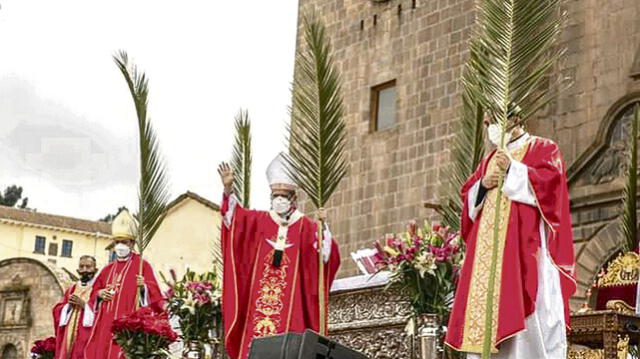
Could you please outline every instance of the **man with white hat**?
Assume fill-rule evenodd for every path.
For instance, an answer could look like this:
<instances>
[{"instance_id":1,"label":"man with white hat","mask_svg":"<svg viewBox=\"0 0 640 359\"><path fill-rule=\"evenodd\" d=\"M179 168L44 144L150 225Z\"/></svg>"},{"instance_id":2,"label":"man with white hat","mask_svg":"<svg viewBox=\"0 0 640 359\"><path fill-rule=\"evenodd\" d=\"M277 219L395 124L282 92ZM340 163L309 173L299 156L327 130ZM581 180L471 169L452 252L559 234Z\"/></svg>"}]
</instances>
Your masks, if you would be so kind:
<instances>
[{"instance_id":1,"label":"man with white hat","mask_svg":"<svg viewBox=\"0 0 640 359\"><path fill-rule=\"evenodd\" d=\"M134 232L135 220L126 209L118 214L112 224L112 235L114 239L114 248L116 255L116 260L103 268L95 279L91 296L88 304L97 315L95 324L85 351L85 359L116 359L120 358L121 349L112 339L111 325L114 320L135 311L139 306L149 306L158 311L162 311L164 306L163 298L151 266L147 261L143 261L142 273L140 276L140 256L132 251L135 243L135 236Z\"/></svg>"},{"instance_id":2,"label":"man with white hat","mask_svg":"<svg viewBox=\"0 0 640 359\"><path fill-rule=\"evenodd\" d=\"M271 210L259 211L242 208L233 191L234 175L232 169L224 162L218 169L224 188L223 202L221 212L223 217L222 244L224 267L223 300L223 314L225 330L225 347L231 359L247 359L250 344L253 339L288 332L303 333L306 329L319 330L319 297L318 228L315 222L301 213L297 208L296 184L291 178L284 158L281 153L269 165L267 175L271 189ZM337 244L332 238L328 228L323 229L323 259L325 267L324 285L326 298L340 263L340 259ZM318 215L324 217L324 211L319 211Z\"/></svg>"}]
</instances>

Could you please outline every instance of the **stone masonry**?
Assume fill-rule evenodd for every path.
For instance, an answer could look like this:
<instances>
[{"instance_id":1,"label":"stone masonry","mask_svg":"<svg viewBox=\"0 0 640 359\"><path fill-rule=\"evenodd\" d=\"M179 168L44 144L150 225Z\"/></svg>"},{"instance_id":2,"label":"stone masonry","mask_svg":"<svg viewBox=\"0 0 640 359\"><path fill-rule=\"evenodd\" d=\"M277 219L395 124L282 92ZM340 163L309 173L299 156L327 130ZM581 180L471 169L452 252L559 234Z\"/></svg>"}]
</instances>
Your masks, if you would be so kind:
<instances>
[{"instance_id":1,"label":"stone masonry","mask_svg":"<svg viewBox=\"0 0 640 359\"><path fill-rule=\"evenodd\" d=\"M474 0L299 0L300 16L313 11L325 21L332 43L337 66L342 75L348 138L349 173L329 205L332 231L340 243L343 255L340 277L358 274L349 253L357 249L370 246L372 241L386 233L401 231L409 220L423 218L437 218L432 210L424 208L424 202L438 203L445 168L449 160L450 145L460 110L460 76L467 54L467 43L474 20ZM573 305L579 305L594 273L615 249L619 236L613 228L619 212L623 172L609 168L622 165L619 161L612 164L604 160L613 153L620 154L620 138L624 138L625 126L619 126L621 116L640 96L640 80L636 81L631 75L640 73L640 2L633 0L566 0L567 20L560 42L567 48L567 58L556 66L555 75L565 77L573 83L570 88L559 93L557 100L528 125L530 132L556 140L562 149L569 169L580 286ZM387 130L372 133L369 128L371 88L391 80L396 80L396 126ZM605 180L592 174L605 171ZM615 128L621 128L622 134L613 134ZM302 44L300 31L297 43Z\"/></svg>"},{"instance_id":2,"label":"stone masonry","mask_svg":"<svg viewBox=\"0 0 640 359\"><path fill-rule=\"evenodd\" d=\"M28 358L31 346L35 340L44 339L53 335L52 308L59 301L63 294L63 287L70 284L68 276L56 269L36 260L25 258L14 258L0 261L0 313L0 349L12 344L17 350L18 358ZM14 318L7 317L14 314ZM15 302L19 302L17 308Z\"/></svg>"}]
</instances>

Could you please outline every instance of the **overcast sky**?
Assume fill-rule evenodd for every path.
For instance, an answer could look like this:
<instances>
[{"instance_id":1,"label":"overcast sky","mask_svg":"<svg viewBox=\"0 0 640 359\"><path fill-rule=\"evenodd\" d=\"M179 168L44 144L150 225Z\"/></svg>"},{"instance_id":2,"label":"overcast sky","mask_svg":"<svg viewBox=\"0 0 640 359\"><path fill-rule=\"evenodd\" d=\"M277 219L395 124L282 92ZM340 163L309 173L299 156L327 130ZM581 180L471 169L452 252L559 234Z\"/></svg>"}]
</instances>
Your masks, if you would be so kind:
<instances>
[{"instance_id":1,"label":"overcast sky","mask_svg":"<svg viewBox=\"0 0 640 359\"><path fill-rule=\"evenodd\" d=\"M116 50L125 49L131 58L150 78L150 114L169 168L173 197L190 190L216 202L220 201L222 187L215 170L219 162L230 158L233 139L233 119L239 108L248 108L252 122L254 157L252 207L268 207L269 194L264 172L271 159L283 149L295 50L297 0L194 1L124 0L101 1L0 0L0 188L16 183L24 187L30 206L42 212L97 219L123 205L135 208L137 174L136 121L133 105L124 81L110 57Z\"/></svg>"}]
</instances>

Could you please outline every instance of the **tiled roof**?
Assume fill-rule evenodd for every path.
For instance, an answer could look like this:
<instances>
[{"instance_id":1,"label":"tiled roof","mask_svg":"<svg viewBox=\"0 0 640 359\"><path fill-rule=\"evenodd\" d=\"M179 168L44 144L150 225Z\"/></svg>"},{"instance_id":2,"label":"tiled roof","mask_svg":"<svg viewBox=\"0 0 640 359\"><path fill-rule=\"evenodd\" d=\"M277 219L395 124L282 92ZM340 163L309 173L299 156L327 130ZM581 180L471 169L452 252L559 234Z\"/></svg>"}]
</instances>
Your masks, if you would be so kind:
<instances>
[{"instance_id":1,"label":"tiled roof","mask_svg":"<svg viewBox=\"0 0 640 359\"><path fill-rule=\"evenodd\" d=\"M35 225L47 226L91 233L100 233L104 235L111 235L111 224L99 221L93 221L70 217L42 213L29 210L0 206L0 220L7 220L25 223Z\"/></svg>"}]
</instances>

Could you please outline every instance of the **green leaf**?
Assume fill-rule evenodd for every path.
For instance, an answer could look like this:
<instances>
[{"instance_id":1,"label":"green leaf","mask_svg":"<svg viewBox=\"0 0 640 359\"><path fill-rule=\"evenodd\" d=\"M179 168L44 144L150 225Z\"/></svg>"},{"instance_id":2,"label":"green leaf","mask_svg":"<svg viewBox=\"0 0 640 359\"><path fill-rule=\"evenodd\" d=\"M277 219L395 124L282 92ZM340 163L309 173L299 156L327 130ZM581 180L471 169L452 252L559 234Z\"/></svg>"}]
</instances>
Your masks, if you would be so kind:
<instances>
[{"instance_id":1,"label":"green leaf","mask_svg":"<svg viewBox=\"0 0 640 359\"><path fill-rule=\"evenodd\" d=\"M286 157L291 169L291 176L318 209L323 207L346 174L347 166L344 153L346 140L346 128L343 116L343 104L340 79L331 54L331 47L323 25L317 18L304 16L303 29L305 45L297 52L293 91L292 119L289 129L290 154Z\"/></svg>"},{"instance_id":2,"label":"green leaf","mask_svg":"<svg viewBox=\"0 0 640 359\"><path fill-rule=\"evenodd\" d=\"M252 163L251 140L251 128L248 111L241 109L235 118L235 127L236 133L231 166L235 174L234 191L240 202L244 208L250 208L251 169Z\"/></svg>"},{"instance_id":3,"label":"green leaf","mask_svg":"<svg viewBox=\"0 0 640 359\"><path fill-rule=\"evenodd\" d=\"M461 115L453 144L452 155L452 162L445 171L446 178L445 185L445 196L438 212L443 218L442 223L455 231L460 230L460 217L462 209L462 202L459 193L461 187L474 172L484 156L484 133L482 104L473 95L474 90L478 85L477 77L470 66L471 59L464 70L462 81L463 86Z\"/></svg>"},{"instance_id":4,"label":"green leaf","mask_svg":"<svg viewBox=\"0 0 640 359\"><path fill-rule=\"evenodd\" d=\"M147 115L148 95L149 90L147 76L142 72L138 71L137 66L129 64L128 56L125 51L121 51L112 57L124 77L132 96L136 111L139 131L140 163L140 174L138 196L139 206L137 216L137 226L136 231L137 235L136 244L141 256L161 224L169 198L169 187L165 164L159 150L159 141Z\"/></svg>"}]
</instances>

